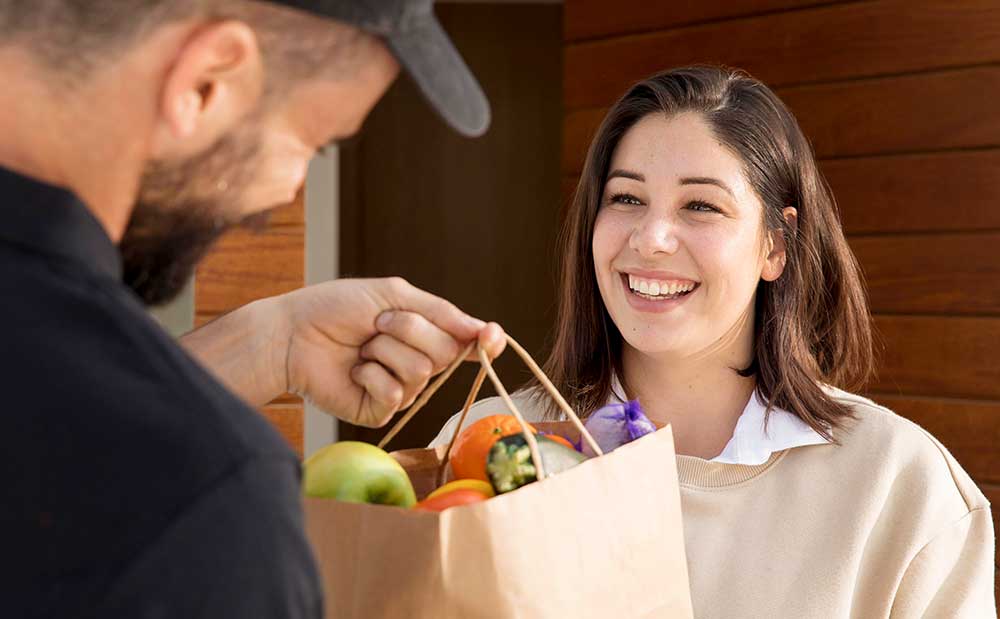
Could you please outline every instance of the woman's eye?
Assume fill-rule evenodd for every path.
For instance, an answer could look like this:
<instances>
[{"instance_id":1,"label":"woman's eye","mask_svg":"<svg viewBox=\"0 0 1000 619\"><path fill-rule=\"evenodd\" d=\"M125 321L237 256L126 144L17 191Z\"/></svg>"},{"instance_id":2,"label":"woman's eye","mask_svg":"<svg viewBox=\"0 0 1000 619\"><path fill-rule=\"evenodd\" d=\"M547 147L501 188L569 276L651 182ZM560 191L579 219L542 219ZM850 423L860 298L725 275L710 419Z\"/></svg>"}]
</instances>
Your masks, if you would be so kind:
<instances>
[{"instance_id":1,"label":"woman's eye","mask_svg":"<svg viewBox=\"0 0 1000 619\"><path fill-rule=\"evenodd\" d=\"M640 205L643 203L638 198L631 194L623 193L615 193L609 198L609 202L631 205Z\"/></svg>"},{"instance_id":2,"label":"woman's eye","mask_svg":"<svg viewBox=\"0 0 1000 619\"><path fill-rule=\"evenodd\" d=\"M689 202L686 208L693 211L698 212L708 213L717 212L722 212L719 209L708 203L700 200L694 200L696 201Z\"/></svg>"}]
</instances>

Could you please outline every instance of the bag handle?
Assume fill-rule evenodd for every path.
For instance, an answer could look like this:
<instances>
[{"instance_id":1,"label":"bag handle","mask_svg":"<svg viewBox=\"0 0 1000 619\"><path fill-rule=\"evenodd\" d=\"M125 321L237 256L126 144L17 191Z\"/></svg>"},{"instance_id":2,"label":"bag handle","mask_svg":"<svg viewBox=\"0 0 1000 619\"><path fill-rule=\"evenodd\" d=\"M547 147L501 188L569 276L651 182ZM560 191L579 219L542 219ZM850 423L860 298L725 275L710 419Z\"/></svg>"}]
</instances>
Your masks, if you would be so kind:
<instances>
[{"instance_id":1,"label":"bag handle","mask_svg":"<svg viewBox=\"0 0 1000 619\"><path fill-rule=\"evenodd\" d=\"M497 392L511 413L518 421L529 447L539 480L545 479L546 475L534 435L496 373L488 356L480 344L473 342L467 346L434 382L429 385L408 410L378 444L379 448L384 448L430 399L433 395L450 377L462 362L477 348L481 368L466 399L460 419L443 459L439 482L443 474L444 468L449 460L456 440L486 376L490 378ZM584 424L528 352L511 336L506 335L507 344L522 359L569 420L575 425L580 432L581 436L598 456L604 454Z\"/></svg>"}]
</instances>

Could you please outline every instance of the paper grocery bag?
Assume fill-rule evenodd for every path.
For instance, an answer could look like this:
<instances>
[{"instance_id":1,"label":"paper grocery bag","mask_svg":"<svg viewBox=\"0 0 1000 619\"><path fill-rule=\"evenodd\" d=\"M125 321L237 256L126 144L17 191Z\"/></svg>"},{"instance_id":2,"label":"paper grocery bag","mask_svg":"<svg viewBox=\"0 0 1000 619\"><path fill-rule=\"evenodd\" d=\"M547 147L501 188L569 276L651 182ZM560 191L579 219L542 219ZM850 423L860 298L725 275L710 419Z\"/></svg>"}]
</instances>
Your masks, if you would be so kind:
<instances>
[{"instance_id":1,"label":"paper grocery bag","mask_svg":"<svg viewBox=\"0 0 1000 619\"><path fill-rule=\"evenodd\" d=\"M305 498L307 531L320 565L325 590L327 618L411 618L415 619L536 618L565 619L692 618L673 440L669 426L597 458L592 458L566 471L486 501L437 512L423 512L382 505L356 504L313 498ZM411 476L418 498L437 487L449 447L413 449L393 453ZM579 423L532 424L576 439Z\"/></svg>"}]
</instances>

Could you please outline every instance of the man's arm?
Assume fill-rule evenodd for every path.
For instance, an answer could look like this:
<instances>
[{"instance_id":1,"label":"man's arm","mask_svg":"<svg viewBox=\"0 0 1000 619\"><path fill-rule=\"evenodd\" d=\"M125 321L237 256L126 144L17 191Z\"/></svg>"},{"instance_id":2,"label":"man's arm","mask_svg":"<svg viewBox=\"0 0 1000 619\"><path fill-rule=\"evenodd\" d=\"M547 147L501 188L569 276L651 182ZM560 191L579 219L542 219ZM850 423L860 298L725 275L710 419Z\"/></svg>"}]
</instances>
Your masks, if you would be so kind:
<instances>
[{"instance_id":1,"label":"man's arm","mask_svg":"<svg viewBox=\"0 0 1000 619\"><path fill-rule=\"evenodd\" d=\"M277 298L267 298L249 304L222 316L181 337L180 343L232 391L254 406L262 406L287 391L288 384L285 367L288 333L280 317Z\"/></svg>"},{"instance_id":2,"label":"man's arm","mask_svg":"<svg viewBox=\"0 0 1000 619\"><path fill-rule=\"evenodd\" d=\"M469 342L478 338L491 357L501 354L506 340L500 326L470 317L450 303L413 286L399 278L363 280L336 280L247 305L183 337L182 344L235 392L253 405L261 405L287 391L306 397L322 409L350 423L373 427L383 426L398 411L412 403L431 377L444 369Z\"/></svg>"}]
</instances>

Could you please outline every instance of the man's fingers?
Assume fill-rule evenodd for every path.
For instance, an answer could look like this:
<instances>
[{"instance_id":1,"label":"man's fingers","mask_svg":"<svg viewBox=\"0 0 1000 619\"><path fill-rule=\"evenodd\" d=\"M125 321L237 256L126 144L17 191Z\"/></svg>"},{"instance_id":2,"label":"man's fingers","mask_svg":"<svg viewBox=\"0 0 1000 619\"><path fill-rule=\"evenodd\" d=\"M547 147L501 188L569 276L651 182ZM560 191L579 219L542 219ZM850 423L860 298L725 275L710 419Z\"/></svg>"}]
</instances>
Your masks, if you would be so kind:
<instances>
[{"instance_id":1,"label":"man's fingers","mask_svg":"<svg viewBox=\"0 0 1000 619\"><path fill-rule=\"evenodd\" d=\"M433 371L440 371L453 361L460 351L459 343L450 335L418 313L405 311L385 312L377 318L376 325L379 331L403 343L426 356L433 364Z\"/></svg>"},{"instance_id":2,"label":"man's fingers","mask_svg":"<svg viewBox=\"0 0 1000 619\"><path fill-rule=\"evenodd\" d=\"M479 342L486 351L487 355L490 359L495 359L503 352L507 344L506 335L500 325L494 322L490 322L479 334ZM478 354L474 351L475 360L478 360Z\"/></svg>"},{"instance_id":3,"label":"man's fingers","mask_svg":"<svg viewBox=\"0 0 1000 619\"><path fill-rule=\"evenodd\" d=\"M373 427L382 427L401 406L404 398L404 389L398 380L392 376L386 368L375 362L367 362L353 368L351 372L351 377L353 381L364 389L369 397Z\"/></svg>"},{"instance_id":4,"label":"man's fingers","mask_svg":"<svg viewBox=\"0 0 1000 619\"><path fill-rule=\"evenodd\" d=\"M457 340L466 342L476 337L485 326L484 322L466 314L448 301L413 286L401 278L389 278L381 281L381 290L389 309L403 310L418 313Z\"/></svg>"},{"instance_id":5,"label":"man's fingers","mask_svg":"<svg viewBox=\"0 0 1000 619\"><path fill-rule=\"evenodd\" d=\"M363 359L377 362L389 370L402 382L404 391L403 400L407 398L415 388L426 383L435 370L433 362L426 355L389 335L381 334L371 340L362 347L360 354Z\"/></svg>"}]
</instances>

